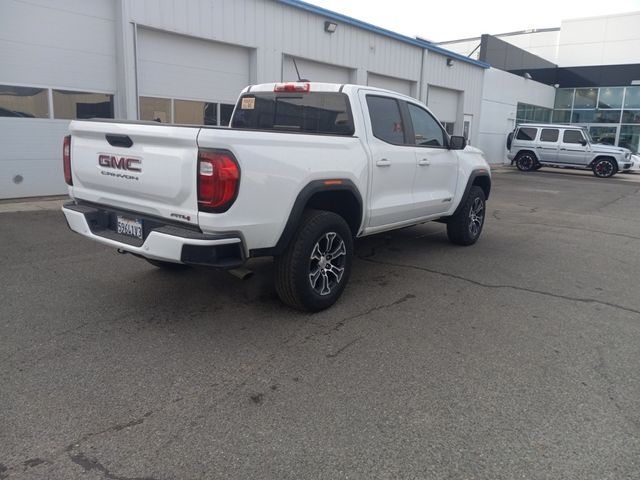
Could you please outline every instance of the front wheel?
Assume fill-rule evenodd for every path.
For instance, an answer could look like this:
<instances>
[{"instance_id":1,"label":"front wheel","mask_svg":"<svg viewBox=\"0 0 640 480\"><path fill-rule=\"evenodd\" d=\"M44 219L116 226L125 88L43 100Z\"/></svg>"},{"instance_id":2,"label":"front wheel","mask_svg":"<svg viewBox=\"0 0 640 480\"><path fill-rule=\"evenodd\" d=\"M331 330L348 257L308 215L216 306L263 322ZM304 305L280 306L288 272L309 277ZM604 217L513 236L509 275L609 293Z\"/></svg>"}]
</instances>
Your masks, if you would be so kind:
<instances>
[{"instance_id":1,"label":"front wheel","mask_svg":"<svg viewBox=\"0 0 640 480\"><path fill-rule=\"evenodd\" d=\"M473 186L464 202L460 211L450 218L447 224L447 234L450 241L455 244L466 246L476 243L482 231L485 217L485 195L483 190L477 186Z\"/></svg>"},{"instance_id":2,"label":"front wheel","mask_svg":"<svg viewBox=\"0 0 640 480\"><path fill-rule=\"evenodd\" d=\"M595 176L601 178L606 178L610 177L616 173L617 167L613 160L605 158L596 160L593 164L592 169Z\"/></svg>"},{"instance_id":3,"label":"front wheel","mask_svg":"<svg viewBox=\"0 0 640 480\"><path fill-rule=\"evenodd\" d=\"M310 311L320 311L333 305L341 295L349 279L353 252L353 240L350 228L342 217L332 212L316 210L306 210L300 225L284 254L275 258L275 286L280 299L286 304L296 309Z\"/></svg>"}]
</instances>

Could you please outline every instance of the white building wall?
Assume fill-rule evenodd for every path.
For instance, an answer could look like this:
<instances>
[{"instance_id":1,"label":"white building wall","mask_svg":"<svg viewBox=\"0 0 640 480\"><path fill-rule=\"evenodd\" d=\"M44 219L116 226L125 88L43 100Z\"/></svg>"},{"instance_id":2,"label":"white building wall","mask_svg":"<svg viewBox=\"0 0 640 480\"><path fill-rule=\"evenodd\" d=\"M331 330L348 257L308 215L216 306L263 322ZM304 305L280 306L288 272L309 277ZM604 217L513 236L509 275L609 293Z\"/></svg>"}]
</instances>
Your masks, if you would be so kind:
<instances>
[{"instance_id":1,"label":"white building wall","mask_svg":"<svg viewBox=\"0 0 640 480\"><path fill-rule=\"evenodd\" d=\"M115 9L112 0L31 0L27 2L11 0L0 0L0 83L4 84L108 93L114 93L116 89L115 30ZM17 118L0 117L0 198L9 198L59 194L67 191L62 172L61 151L62 139L67 131L69 120Z\"/></svg>"},{"instance_id":2,"label":"white building wall","mask_svg":"<svg viewBox=\"0 0 640 480\"><path fill-rule=\"evenodd\" d=\"M493 164L499 164L508 162L506 155L506 138L508 134L515 126L517 107L518 102L549 108L553 108L555 97L555 88L541 83L508 73L498 69L491 68L485 72L481 115L478 130L478 141L477 145L485 154L488 161Z\"/></svg>"},{"instance_id":3,"label":"white building wall","mask_svg":"<svg viewBox=\"0 0 640 480\"><path fill-rule=\"evenodd\" d=\"M578 19L564 20L561 25L561 31L559 42L558 65L562 67L590 65L607 65L640 63L640 12L633 12L624 14Z\"/></svg>"},{"instance_id":4,"label":"white building wall","mask_svg":"<svg viewBox=\"0 0 640 480\"><path fill-rule=\"evenodd\" d=\"M429 104L428 97L428 87L438 87L458 91L458 112L455 124L454 135L463 135L463 119L465 114L472 116L471 134L470 143L475 146L478 141L478 132L477 123L479 122L483 88L484 74L487 70L481 70L473 65L455 60L452 66L447 66L447 57L433 52L426 52L425 67L425 77L423 81L427 86L425 103Z\"/></svg>"},{"instance_id":5,"label":"white building wall","mask_svg":"<svg viewBox=\"0 0 640 480\"><path fill-rule=\"evenodd\" d=\"M189 79L176 73L180 65L188 67L207 51L219 53L218 59L234 52L243 52L238 61L245 67L235 69L251 83L278 81L292 77L291 65L286 60L294 57L311 70L309 77L346 73L350 82L366 85L369 80L395 83L409 94L426 102L429 86L452 89L458 93L456 133L461 134L464 113L479 119L484 68L457 60L448 68L445 55L340 21L336 33L324 32L325 16L270 0L62 0L54 2L46 0L0 0L0 84L77 90L115 94L115 118L137 119L139 95L170 95L179 98L205 97L204 88L223 91L226 102L239 93L240 86L232 82L217 86L203 80L198 85L198 72L193 70ZM0 150L0 198L66 193L62 178L60 151L69 120L0 118L0 144L12 143L12 148ZM193 44L193 50L181 48L186 58L175 58L173 45L162 46L170 37L183 46ZM228 62L219 61L204 72L211 77ZM148 42L153 37L159 38L151 47L151 57ZM161 65L165 60L169 63L166 76ZM208 95L204 99L219 99Z\"/></svg>"}]
</instances>

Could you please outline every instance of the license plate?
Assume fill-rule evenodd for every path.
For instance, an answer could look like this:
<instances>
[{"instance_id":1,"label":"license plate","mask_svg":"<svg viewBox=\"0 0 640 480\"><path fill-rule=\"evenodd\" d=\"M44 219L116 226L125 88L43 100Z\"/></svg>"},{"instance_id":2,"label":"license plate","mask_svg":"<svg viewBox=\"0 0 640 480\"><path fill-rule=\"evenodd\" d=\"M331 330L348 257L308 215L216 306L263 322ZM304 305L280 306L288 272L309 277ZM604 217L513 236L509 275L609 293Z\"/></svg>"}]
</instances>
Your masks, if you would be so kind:
<instances>
[{"instance_id":1,"label":"license plate","mask_svg":"<svg viewBox=\"0 0 640 480\"><path fill-rule=\"evenodd\" d=\"M117 222L116 229L118 234L120 234L140 239L144 238L143 237L142 224L142 220L138 219L134 219L126 218L121 216L117 216Z\"/></svg>"}]
</instances>

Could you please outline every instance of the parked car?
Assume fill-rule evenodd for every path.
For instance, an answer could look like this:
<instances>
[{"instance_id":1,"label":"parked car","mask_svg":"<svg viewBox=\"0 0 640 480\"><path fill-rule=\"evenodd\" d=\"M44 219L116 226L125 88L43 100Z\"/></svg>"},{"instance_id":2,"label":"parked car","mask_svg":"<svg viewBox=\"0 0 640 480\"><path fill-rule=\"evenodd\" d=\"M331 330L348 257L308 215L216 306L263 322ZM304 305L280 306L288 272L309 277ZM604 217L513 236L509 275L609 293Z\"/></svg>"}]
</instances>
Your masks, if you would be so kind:
<instances>
[{"instance_id":1,"label":"parked car","mask_svg":"<svg viewBox=\"0 0 640 480\"><path fill-rule=\"evenodd\" d=\"M231 269L241 266L250 257L275 256L275 287L282 301L295 308L314 311L330 307L341 295L351 273L354 238L436 220L446 223L449 240L457 245L471 245L479 239L485 218L485 202L491 190L490 169L481 151L467 145L463 136L449 136L429 110L415 99L390 91L363 86L299 82L248 86L240 95L229 127L180 126L143 122L103 121L72 121L63 148L64 173L72 201L62 208L70 229L93 240L143 258L156 266L169 268L184 265Z\"/></svg>"},{"instance_id":2,"label":"parked car","mask_svg":"<svg viewBox=\"0 0 640 480\"><path fill-rule=\"evenodd\" d=\"M595 176L603 178L610 177L619 171L627 171L633 167L630 150L605 144L594 143L586 129L577 126L545 124L521 124L516 129L513 135L508 152L508 157L517 168L522 171L537 170L543 166L558 167L568 167L592 170Z\"/></svg>"}]
</instances>

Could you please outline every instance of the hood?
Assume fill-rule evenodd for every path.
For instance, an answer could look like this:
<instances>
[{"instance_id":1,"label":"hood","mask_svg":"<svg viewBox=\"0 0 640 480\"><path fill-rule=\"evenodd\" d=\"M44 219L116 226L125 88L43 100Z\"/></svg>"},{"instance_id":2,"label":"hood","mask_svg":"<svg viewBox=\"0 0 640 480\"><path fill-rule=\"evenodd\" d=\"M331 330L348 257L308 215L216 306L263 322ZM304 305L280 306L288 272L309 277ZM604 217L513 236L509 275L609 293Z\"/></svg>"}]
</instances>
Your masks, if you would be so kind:
<instances>
[{"instance_id":1,"label":"hood","mask_svg":"<svg viewBox=\"0 0 640 480\"><path fill-rule=\"evenodd\" d=\"M467 145L464 150L464 151L472 153L476 153L479 154L484 155L483 151L478 148L474 147L470 145Z\"/></svg>"},{"instance_id":2,"label":"hood","mask_svg":"<svg viewBox=\"0 0 640 480\"><path fill-rule=\"evenodd\" d=\"M613 146L608 144L595 143L591 145L594 153L630 153L631 151L626 148Z\"/></svg>"}]
</instances>

